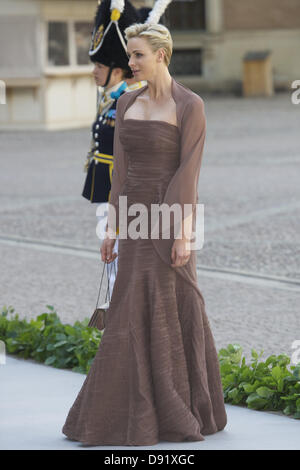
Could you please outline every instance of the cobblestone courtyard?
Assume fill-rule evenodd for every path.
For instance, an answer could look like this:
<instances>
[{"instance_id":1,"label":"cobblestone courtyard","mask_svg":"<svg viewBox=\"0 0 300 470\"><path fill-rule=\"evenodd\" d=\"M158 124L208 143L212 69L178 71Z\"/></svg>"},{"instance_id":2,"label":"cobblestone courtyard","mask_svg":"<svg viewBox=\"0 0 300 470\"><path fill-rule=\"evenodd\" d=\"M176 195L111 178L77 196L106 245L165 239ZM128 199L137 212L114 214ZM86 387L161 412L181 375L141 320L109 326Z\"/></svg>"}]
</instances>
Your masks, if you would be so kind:
<instances>
[{"instance_id":1,"label":"cobblestone courtyard","mask_svg":"<svg viewBox=\"0 0 300 470\"><path fill-rule=\"evenodd\" d=\"M251 349L264 350L263 359L272 354L285 353L292 356L292 342L300 339L300 168L300 105L292 105L290 93L281 93L269 98L243 98L231 96L203 96L207 118L207 136L199 185L199 202L204 204L205 223L204 248L197 252L198 282L205 299L208 314L218 350L235 341L241 345L248 361L251 356ZM0 286L0 305L13 305L21 317L33 317L47 310L46 305L53 305L62 321L72 323L76 320L91 316L96 304L102 264L99 251L101 242L96 235L96 204L92 204L81 196L85 175L83 168L90 138L89 129L66 131L26 131L0 132L1 171L0 176L0 249L1 263Z\"/></svg>"}]
</instances>

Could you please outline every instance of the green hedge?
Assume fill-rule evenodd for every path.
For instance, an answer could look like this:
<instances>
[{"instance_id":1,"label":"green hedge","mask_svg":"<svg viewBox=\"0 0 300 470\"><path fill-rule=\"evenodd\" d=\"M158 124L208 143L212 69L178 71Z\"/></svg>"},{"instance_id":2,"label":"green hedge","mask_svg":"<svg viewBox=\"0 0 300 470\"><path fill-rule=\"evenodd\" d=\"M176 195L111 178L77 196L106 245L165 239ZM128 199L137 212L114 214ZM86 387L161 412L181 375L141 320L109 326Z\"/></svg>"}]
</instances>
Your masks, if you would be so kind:
<instances>
[{"instance_id":1,"label":"green hedge","mask_svg":"<svg viewBox=\"0 0 300 470\"><path fill-rule=\"evenodd\" d=\"M73 326L69 324L62 324L57 314L52 306L47 305L49 312L43 313L36 318L29 321L25 319L20 319L18 314L13 316L14 310L11 306L3 308L0 318L0 339L5 342L7 354L13 354L25 358L32 358L37 361L54 367L71 369L77 372L87 374L98 349L103 333L96 329L88 327L89 318L81 322L77 320ZM281 411L286 415L296 419L300 419L300 362L295 366L291 365L289 370L290 358L284 354L277 356L273 355L267 358L265 362L259 360L264 351L259 354L252 348L252 358L250 364L246 364L245 357L242 357L242 347L238 344L229 344L227 348L221 349L218 354L225 402L235 405L243 405L256 410Z\"/></svg>"},{"instance_id":2,"label":"green hedge","mask_svg":"<svg viewBox=\"0 0 300 470\"><path fill-rule=\"evenodd\" d=\"M300 362L296 366L291 365L289 370L287 366L290 364L290 358L285 354L269 356L265 362L259 360L264 351L259 354L252 348L251 352L252 357L251 364L247 365L244 357L242 357L242 348L237 344L231 344L225 349L221 349L218 354L220 366L224 396L224 402L236 405L245 405L249 408L257 410L280 411L293 418L300 419Z\"/></svg>"},{"instance_id":3,"label":"green hedge","mask_svg":"<svg viewBox=\"0 0 300 470\"><path fill-rule=\"evenodd\" d=\"M87 374L99 346L102 334L98 329L88 327L89 318L82 322L76 321L73 326L69 324L62 324L57 314L52 306L46 305L50 312L43 313L36 318L29 321L25 319L20 319L18 314L13 316L14 308L4 306L0 319L0 337L6 344L6 353L12 354L25 358L32 358L37 361L59 368L66 368L71 369L76 372Z\"/></svg>"}]
</instances>

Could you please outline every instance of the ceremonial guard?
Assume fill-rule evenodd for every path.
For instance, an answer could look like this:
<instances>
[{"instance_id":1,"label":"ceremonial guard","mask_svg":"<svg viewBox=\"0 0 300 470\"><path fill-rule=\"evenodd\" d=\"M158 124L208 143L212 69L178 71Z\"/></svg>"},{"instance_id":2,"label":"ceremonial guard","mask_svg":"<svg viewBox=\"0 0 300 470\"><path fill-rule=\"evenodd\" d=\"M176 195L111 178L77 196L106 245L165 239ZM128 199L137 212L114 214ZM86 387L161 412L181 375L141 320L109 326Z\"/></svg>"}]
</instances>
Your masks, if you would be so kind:
<instances>
[{"instance_id":1,"label":"ceremonial guard","mask_svg":"<svg viewBox=\"0 0 300 470\"><path fill-rule=\"evenodd\" d=\"M106 222L112 178L114 160L113 151L114 131L116 107L118 98L124 93L146 85L145 81L136 82L128 65L128 60L126 44L124 33L125 28L136 22L144 22L152 8L142 8L138 10L127 0L102 0L96 12L94 29L89 53L91 61L95 64L93 73L97 86L102 88L102 94L98 93L96 118L92 126L91 146L87 156L85 167L87 174L82 195L92 203L99 203L102 207L102 214L97 217L99 221L104 219L103 226ZM107 267L111 290L114 283L117 270L117 258ZM118 252L118 236L113 251Z\"/></svg>"}]
</instances>

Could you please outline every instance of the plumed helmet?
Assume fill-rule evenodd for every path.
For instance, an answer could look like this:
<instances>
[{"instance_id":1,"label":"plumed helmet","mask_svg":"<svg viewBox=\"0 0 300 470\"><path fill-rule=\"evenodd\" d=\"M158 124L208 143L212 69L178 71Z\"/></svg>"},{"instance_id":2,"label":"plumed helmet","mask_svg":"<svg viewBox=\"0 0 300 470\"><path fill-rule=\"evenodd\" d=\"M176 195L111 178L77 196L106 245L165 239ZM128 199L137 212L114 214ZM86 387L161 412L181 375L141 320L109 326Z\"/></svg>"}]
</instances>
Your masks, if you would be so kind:
<instances>
[{"instance_id":1,"label":"plumed helmet","mask_svg":"<svg viewBox=\"0 0 300 470\"><path fill-rule=\"evenodd\" d=\"M94 21L94 26L89 54L90 58L92 62L98 62L110 67L119 67L127 71L127 77L132 77L131 71L128 65L127 46L124 31L127 27L135 23L147 23L145 22L157 23L171 0L157 0L153 8L144 7L137 9L131 4L129 0L102 0L97 9Z\"/></svg>"}]
</instances>

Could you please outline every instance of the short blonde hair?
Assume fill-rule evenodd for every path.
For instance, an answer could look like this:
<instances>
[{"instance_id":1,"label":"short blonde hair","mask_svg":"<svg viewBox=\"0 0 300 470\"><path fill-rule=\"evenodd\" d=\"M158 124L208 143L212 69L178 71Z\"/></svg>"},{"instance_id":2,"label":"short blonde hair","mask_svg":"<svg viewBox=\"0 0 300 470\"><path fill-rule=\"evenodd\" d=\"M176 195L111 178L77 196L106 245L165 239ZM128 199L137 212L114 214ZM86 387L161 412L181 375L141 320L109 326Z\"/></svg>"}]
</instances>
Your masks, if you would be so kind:
<instances>
[{"instance_id":1,"label":"short blonde hair","mask_svg":"<svg viewBox=\"0 0 300 470\"><path fill-rule=\"evenodd\" d=\"M165 53L164 57L164 61L167 67L169 66L171 59L173 47L173 41L169 30L164 25L160 24L135 23L124 30L126 40L128 41L131 38L138 37L145 38L148 42L154 54L158 49L163 48Z\"/></svg>"}]
</instances>

